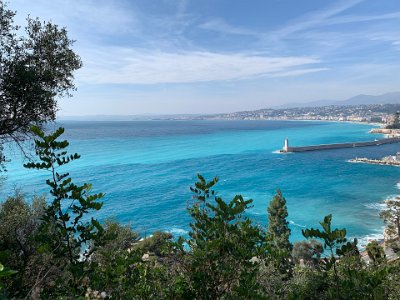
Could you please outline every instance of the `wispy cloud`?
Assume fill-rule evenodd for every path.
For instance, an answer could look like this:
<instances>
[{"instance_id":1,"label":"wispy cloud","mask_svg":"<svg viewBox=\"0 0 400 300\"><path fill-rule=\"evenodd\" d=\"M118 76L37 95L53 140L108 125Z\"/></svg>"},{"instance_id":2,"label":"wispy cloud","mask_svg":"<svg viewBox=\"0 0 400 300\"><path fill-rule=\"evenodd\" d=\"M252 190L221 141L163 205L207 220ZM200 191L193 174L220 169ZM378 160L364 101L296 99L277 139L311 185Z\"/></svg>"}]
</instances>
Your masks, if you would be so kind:
<instances>
[{"instance_id":1,"label":"wispy cloud","mask_svg":"<svg viewBox=\"0 0 400 300\"><path fill-rule=\"evenodd\" d=\"M213 18L209 20L199 25L198 24L198 28L218 32L225 34L240 35L246 35L258 37L260 36L260 33L258 32L243 28L242 28L229 24L224 20L220 18Z\"/></svg>"},{"instance_id":2,"label":"wispy cloud","mask_svg":"<svg viewBox=\"0 0 400 300\"><path fill-rule=\"evenodd\" d=\"M57 24L62 26L66 26L72 37L78 39L82 42L83 37L88 37L88 35L99 37L100 36L116 34L120 35L135 32L140 25L138 18L134 11L125 9L122 2L117 5L114 1L100 0L90 0L82 1L72 0L70 1L56 0L49 1L45 0L35 0L33 5L27 5L26 0L13 0L9 5L11 9L17 10L17 23L22 24L27 15L34 17L38 17L42 20L47 21L52 21Z\"/></svg>"},{"instance_id":3,"label":"wispy cloud","mask_svg":"<svg viewBox=\"0 0 400 300\"><path fill-rule=\"evenodd\" d=\"M336 52L343 53L370 47L369 41L373 40L380 41L390 41L394 47L397 47L397 43L399 39L383 39L378 36L388 36L383 32L374 33L377 29L373 27L373 24L385 24L382 22L392 22L400 19L400 11L396 11L388 13L362 15L353 14L343 15L348 10L360 4L366 0L353 0L351 1L341 1L319 10L311 12L289 21L288 23L277 30L257 30L234 25L227 22L221 18L212 18L197 26L197 28L220 33L222 35L239 36L246 36L254 39L252 46L273 53L293 53L293 44L295 44L295 51L302 51L311 53L319 57L323 57L327 54L332 55ZM366 23L363 28L346 24L361 23ZM347 29L343 32L343 27L338 27L338 25L347 25Z\"/></svg>"},{"instance_id":4,"label":"wispy cloud","mask_svg":"<svg viewBox=\"0 0 400 300\"><path fill-rule=\"evenodd\" d=\"M400 11L395 12L376 15L348 15L332 18L327 20L322 24L325 26L350 23L365 22L377 21L381 20L400 19Z\"/></svg>"},{"instance_id":5,"label":"wispy cloud","mask_svg":"<svg viewBox=\"0 0 400 300\"><path fill-rule=\"evenodd\" d=\"M327 71L330 69L328 68L310 68L308 69L300 69L287 71L281 72L276 73L271 75L271 77L290 77L299 76L307 74L319 72L323 71Z\"/></svg>"},{"instance_id":6,"label":"wispy cloud","mask_svg":"<svg viewBox=\"0 0 400 300\"><path fill-rule=\"evenodd\" d=\"M102 84L149 84L172 83L183 83L216 81L237 80L260 76L278 77L291 76L296 76L308 73L326 70L325 68L308 68L300 70L305 66L321 63L318 59L309 57L271 57L247 54L230 54L207 52L183 52L177 53L155 52L140 52L130 49L110 48L87 53L86 55L95 59L87 59L87 66L80 74L80 80L91 83Z\"/></svg>"},{"instance_id":7,"label":"wispy cloud","mask_svg":"<svg viewBox=\"0 0 400 300\"><path fill-rule=\"evenodd\" d=\"M343 12L347 10L364 1L365 0L345 0L337 3L324 9L302 16L302 17L292 21L291 23L285 26L277 31L273 33L273 36L280 38L314 27L318 25L324 24L325 21L331 17Z\"/></svg>"},{"instance_id":8,"label":"wispy cloud","mask_svg":"<svg viewBox=\"0 0 400 300\"><path fill-rule=\"evenodd\" d=\"M289 9L280 1L254 0L245 11L242 5L225 2L221 5L213 0L194 1L178 0L133 1L127 0L8 0L9 8L17 10L17 24L23 24L28 14L67 27L70 37L77 40L75 50L82 58L84 66L76 75L79 91L74 95L78 100L70 107L71 111L92 112L94 106L99 113L109 113L117 110L122 113L129 113L154 111L191 112L201 111L205 103L211 103L210 110L219 111L264 107L268 101L305 101L326 98L349 97L357 93L382 93L399 87L399 79L395 77L400 46L400 33L398 29L400 9L396 0L379 1L374 0L294 1ZM256 12L269 10L267 14ZM274 16L264 20L265 15Z\"/></svg>"},{"instance_id":9,"label":"wispy cloud","mask_svg":"<svg viewBox=\"0 0 400 300\"><path fill-rule=\"evenodd\" d=\"M372 41L379 41L388 43L392 45L394 49L399 50L400 50L400 32L396 31L376 31L378 32L369 33L368 36Z\"/></svg>"}]
</instances>

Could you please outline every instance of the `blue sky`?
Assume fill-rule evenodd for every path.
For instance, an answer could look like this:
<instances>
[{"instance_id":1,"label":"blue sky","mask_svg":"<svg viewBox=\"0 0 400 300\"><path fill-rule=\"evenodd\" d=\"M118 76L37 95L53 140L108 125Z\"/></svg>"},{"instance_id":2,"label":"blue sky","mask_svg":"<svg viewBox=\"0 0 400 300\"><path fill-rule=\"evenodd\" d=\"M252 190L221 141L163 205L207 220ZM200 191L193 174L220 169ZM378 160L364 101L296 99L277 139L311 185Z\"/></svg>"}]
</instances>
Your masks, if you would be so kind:
<instances>
[{"instance_id":1,"label":"blue sky","mask_svg":"<svg viewBox=\"0 0 400 300\"><path fill-rule=\"evenodd\" d=\"M76 84L78 89L73 98L60 100L60 116L109 114L113 115L229 112L262 108L293 102L306 102L325 99L342 100L358 94L378 94L400 90L400 0L348 0L342 1L298 0L175 0L11 0L8 7L17 11L16 23L23 24L27 14L67 27L70 37L76 41L75 50L83 59L83 68L76 73Z\"/></svg>"}]
</instances>

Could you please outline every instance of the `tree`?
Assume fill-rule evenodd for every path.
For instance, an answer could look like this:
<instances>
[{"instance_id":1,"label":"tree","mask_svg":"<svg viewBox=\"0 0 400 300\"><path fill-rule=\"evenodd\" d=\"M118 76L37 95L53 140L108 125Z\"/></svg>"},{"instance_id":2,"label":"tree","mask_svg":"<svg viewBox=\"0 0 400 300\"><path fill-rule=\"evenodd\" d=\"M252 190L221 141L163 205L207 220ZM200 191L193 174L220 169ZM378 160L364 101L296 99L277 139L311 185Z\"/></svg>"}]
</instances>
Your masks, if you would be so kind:
<instances>
[{"instance_id":1,"label":"tree","mask_svg":"<svg viewBox=\"0 0 400 300\"><path fill-rule=\"evenodd\" d=\"M15 195L6 199L0 206L0 261L12 269L19 272L11 278L4 279L4 284L8 293L18 298L25 297L28 292L34 284L36 278L45 264L42 259L40 265L35 264L39 259L37 248L34 237L37 233L40 226L40 220L45 210L46 205L43 197L34 197L29 205L25 200L24 197L18 190Z\"/></svg>"},{"instance_id":2,"label":"tree","mask_svg":"<svg viewBox=\"0 0 400 300\"><path fill-rule=\"evenodd\" d=\"M191 189L194 194L194 203L188 210L193 219L191 224L190 239L186 242L190 249L189 253L184 250L186 258L183 269L190 287L190 293L186 292L186 297L200 299L250 299L259 298L261 287L256 281L261 263L266 258L266 239L263 230L253 224L251 220L245 216L245 212L250 206L253 200L245 200L239 195L235 196L230 202L226 202L216 194L212 188L218 181L217 177L208 182L199 174L198 181Z\"/></svg>"},{"instance_id":3,"label":"tree","mask_svg":"<svg viewBox=\"0 0 400 300\"><path fill-rule=\"evenodd\" d=\"M386 259L385 251L384 251L383 247L380 246L378 242L374 240L374 241L369 242L366 247L366 250L369 257L373 262L374 263L380 263L385 261Z\"/></svg>"},{"instance_id":4,"label":"tree","mask_svg":"<svg viewBox=\"0 0 400 300\"><path fill-rule=\"evenodd\" d=\"M288 212L285 199L282 195L281 191L278 189L272 201L271 201L267 210L268 212L268 234L271 238L273 247L286 251L287 251L289 254L293 247L289 240L290 235L291 231L288 225L290 225L286 219L288 216Z\"/></svg>"},{"instance_id":5,"label":"tree","mask_svg":"<svg viewBox=\"0 0 400 300\"><path fill-rule=\"evenodd\" d=\"M359 257L359 253L357 247L357 238L352 242L348 241L346 237L346 229L337 229L332 230L331 227L332 215L324 216L324 220L320 223L322 230L312 228L303 230L302 231L303 236L307 238L316 238L322 240L324 243L324 250L328 252L329 256L324 257L321 263L322 270L328 274L333 269L333 278L334 292L337 298L339 298L339 283L340 281L338 267L338 257ZM354 264L354 260L350 263Z\"/></svg>"},{"instance_id":6,"label":"tree","mask_svg":"<svg viewBox=\"0 0 400 300\"><path fill-rule=\"evenodd\" d=\"M380 213L381 218L385 221L386 226L386 232L388 235L388 241L395 250L398 250L400 247L400 197L395 198L390 200L385 200L386 207L387 208Z\"/></svg>"},{"instance_id":7,"label":"tree","mask_svg":"<svg viewBox=\"0 0 400 300\"><path fill-rule=\"evenodd\" d=\"M8 257L8 265L12 264L15 267L20 266L25 267L29 257L34 251L31 237L33 236L40 224L40 218L44 212L45 208L45 199L43 198L34 197L31 205L28 205L24 199L23 195L17 190L15 195L6 199L0 206L0 253L7 250L12 258Z\"/></svg>"},{"instance_id":8,"label":"tree","mask_svg":"<svg viewBox=\"0 0 400 300\"><path fill-rule=\"evenodd\" d=\"M75 89L73 82L73 72L81 67L81 60L72 49L73 41L68 38L66 29L48 22L42 22L37 19L28 18L25 28L25 35L18 36L19 26L14 25L13 20L15 13L7 8L8 7L0 0L0 147L3 142L10 139L19 142L28 136L32 124L40 125L47 121L54 120L56 116L57 106L56 97L71 96L70 91ZM4 157L0 154L0 158L4 163Z\"/></svg>"},{"instance_id":9,"label":"tree","mask_svg":"<svg viewBox=\"0 0 400 300\"><path fill-rule=\"evenodd\" d=\"M35 144L36 151L39 161L25 164L26 168L50 171L51 179L46 180L47 185L51 188L50 192L53 198L51 202L48 206L44 214L41 229L43 236L41 240L43 249L51 251L56 257L66 261L65 268L69 270L72 277L70 285L75 289L73 293L77 293L78 287L81 287L81 280L85 277L84 266L85 259L89 258L95 249L96 242L101 236L103 229L99 222L92 217L91 219L85 218L91 211L97 211L102 207L102 203L98 201L103 197L103 193L95 194L90 194L91 189L91 185L86 183L79 186L73 183L68 173L59 173L59 168L81 157L76 153L69 156L66 150L69 144L66 140L58 141L58 138L64 133L64 128L59 128L53 133L46 135L39 127L33 127L32 130L36 135Z\"/></svg>"},{"instance_id":10,"label":"tree","mask_svg":"<svg viewBox=\"0 0 400 300\"><path fill-rule=\"evenodd\" d=\"M152 255L154 255L158 257L163 256L163 254L168 248L167 246L173 237L171 233L159 231L155 231L151 236L144 239L131 248L134 250L139 250L143 252L144 253L148 253Z\"/></svg>"},{"instance_id":11,"label":"tree","mask_svg":"<svg viewBox=\"0 0 400 300\"><path fill-rule=\"evenodd\" d=\"M335 276L337 278L336 262L337 264L337 257L344 256L350 254L354 254L358 255L359 253L356 247L357 243L357 238L353 242L349 242L346 237L346 229L337 229L332 230L331 227L332 215L324 216L324 220L320 224L323 230L315 229L314 228L302 230L303 236L307 238L316 238L321 239L324 243L324 249L330 253L330 257L324 257L323 260L324 269L328 271L333 268Z\"/></svg>"},{"instance_id":12,"label":"tree","mask_svg":"<svg viewBox=\"0 0 400 300\"><path fill-rule=\"evenodd\" d=\"M278 264L278 268L284 273L291 273L291 264L290 259L291 253L293 246L289 240L290 235L291 231L288 225L290 225L286 219L288 216L288 212L285 199L282 195L281 191L278 189L275 195L269 205L267 210L268 212L268 230L267 234L270 240L271 248L277 252Z\"/></svg>"},{"instance_id":13,"label":"tree","mask_svg":"<svg viewBox=\"0 0 400 300\"><path fill-rule=\"evenodd\" d=\"M2 292L3 287L1 279L4 277L8 277L16 273L16 271L9 269L11 268L5 267L4 266L4 265L0 263L0 292ZM0 295L1 296L5 298L5 296L1 294Z\"/></svg>"},{"instance_id":14,"label":"tree","mask_svg":"<svg viewBox=\"0 0 400 300\"><path fill-rule=\"evenodd\" d=\"M310 268L318 265L320 259L323 252L323 245L319 242L315 240L311 239L310 241L295 242L292 252L292 258L296 264L302 264Z\"/></svg>"},{"instance_id":15,"label":"tree","mask_svg":"<svg viewBox=\"0 0 400 300\"><path fill-rule=\"evenodd\" d=\"M168 291L169 281L163 267L158 265L158 261L148 261L143 260L143 255L149 248L153 248L159 246L160 239L152 239L150 243L148 239L140 240L138 233L134 232L129 225L123 225L109 220L104 223L104 233L102 237L103 242L96 250L91 257L90 262L90 272L88 272L89 284L88 294L87 298L92 299L99 299L94 295L102 292L107 295L110 299L167 299L165 295Z\"/></svg>"}]
</instances>

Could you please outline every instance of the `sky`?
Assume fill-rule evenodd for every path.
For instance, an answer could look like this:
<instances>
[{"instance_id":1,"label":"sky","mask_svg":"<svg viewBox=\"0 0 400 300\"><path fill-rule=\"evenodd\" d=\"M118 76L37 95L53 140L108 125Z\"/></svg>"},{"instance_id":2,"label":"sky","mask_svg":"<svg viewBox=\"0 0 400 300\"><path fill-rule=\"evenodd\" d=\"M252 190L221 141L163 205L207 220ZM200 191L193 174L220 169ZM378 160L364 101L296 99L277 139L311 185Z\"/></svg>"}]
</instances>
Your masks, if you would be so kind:
<instances>
[{"instance_id":1,"label":"sky","mask_svg":"<svg viewBox=\"0 0 400 300\"><path fill-rule=\"evenodd\" d=\"M265 108L296 102L308 102L318 100L343 100L359 94L381 94L400 90L400 0L346 0L342 1L298 0L37 0L8 0L8 8L18 11L14 21L19 25L26 24L26 16L36 17L66 27L70 38L75 40L74 51L81 56L83 67L74 75L77 89L72 98L60 99L59 116L169 114L195 114L229 112Z\"/></svg>"}]
</instances>

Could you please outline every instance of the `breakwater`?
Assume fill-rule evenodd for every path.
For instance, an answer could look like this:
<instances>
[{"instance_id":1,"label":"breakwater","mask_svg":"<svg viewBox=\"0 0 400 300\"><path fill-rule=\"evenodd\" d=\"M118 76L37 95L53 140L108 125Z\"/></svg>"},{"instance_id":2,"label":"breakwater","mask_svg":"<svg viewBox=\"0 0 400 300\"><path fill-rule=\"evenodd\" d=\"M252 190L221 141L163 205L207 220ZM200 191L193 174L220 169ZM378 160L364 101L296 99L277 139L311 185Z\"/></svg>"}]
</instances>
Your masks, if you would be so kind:
<instances>
[{"instance_id":1,"label":"breakwater","mask_svg":"<svg viewBox=\"0 0 400 300\"><path fill-rule=\"evenodd\" d=\"M285 139L285 143L283 149L280 150L281 153L296 152L314 151L321 150L337 149L346 148L364 147L369 146L376 146L395 143L400 143L400 137L396 137L392 138L388 138L375 140L373 141L357 142L337 143L329 144L314 145L306 146L290 147L289 144L288 139Z\"/></svg>"},{"instance_id":2,"label":"breakwater","mask_svg":"<svg viewBox=\"0 0 400 300\"><path fill-rule=\"evenodd\" d=\"M399 160L392 158L375 159L363 158L357 158L353 159L350 159L349 162L358 163L376 164L381 165L387 165L396 166L400 167L400 160Z\"/></svg>"},{"instance_id":3,"label":"breakwater","mask_svg":"<svg viewBox=\"0 0 400 300\"><path fill-rule=\"evenodd\" d=\"M394 136L398 136L400 135L400 131L399 129L395 129L379 128L374 128L370 130L370 133L375 134L386 134L386 135L394 137Z\"/></svg>"}]
</instances>

